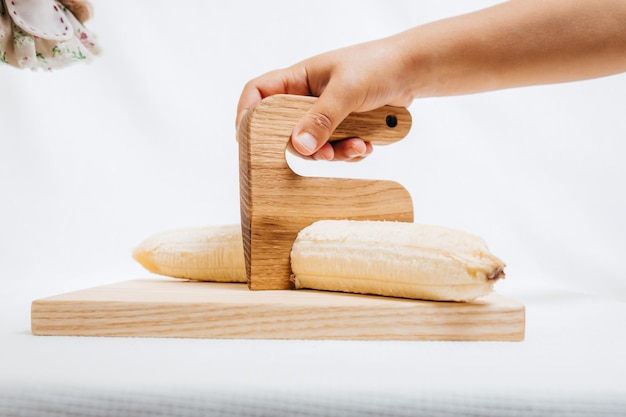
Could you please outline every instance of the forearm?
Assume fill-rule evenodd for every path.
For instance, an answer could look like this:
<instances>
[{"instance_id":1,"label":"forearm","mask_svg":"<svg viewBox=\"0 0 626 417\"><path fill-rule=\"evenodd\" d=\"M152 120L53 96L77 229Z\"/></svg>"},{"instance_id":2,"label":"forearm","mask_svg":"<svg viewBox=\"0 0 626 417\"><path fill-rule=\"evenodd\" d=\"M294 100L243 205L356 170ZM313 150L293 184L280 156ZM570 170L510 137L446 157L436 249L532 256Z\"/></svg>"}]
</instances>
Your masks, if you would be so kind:
<instances>
[{"instance_id":1,"label":"forearm","mask_svg":"<svg viewBox=\"0 0 626 417\"><path fill-rule=\"evenodd\" d=\"M265 97L278 93L312 95L319 98L293 129L291 144L296 153L310 159L359 160L371 153L371 146L357 138L331 143L327 142L332 132L349 113L371 110L384 105L407 106L417 97L457 95L530 85L562 82L593 78L626 71L626 0L513 0L481 11L419 26L394 36L333 51L310 58L285 69L270 72L248 82L244 88L238 106L238 122L250 107Z\"/></svg>"},{"instance_id":2,"label":"forearm","mask_svg":"<svg viewBox=\"0 0 626 417\"><path fill-rule=\"evenodd\" d=\"M406 82L410 84L415 97L455 95L529 85L571 81L598 77L626 71L626 0L513 0L487 9L417 27L388 39L394 43L408 69Z\"/></svg>"}]
</instances>

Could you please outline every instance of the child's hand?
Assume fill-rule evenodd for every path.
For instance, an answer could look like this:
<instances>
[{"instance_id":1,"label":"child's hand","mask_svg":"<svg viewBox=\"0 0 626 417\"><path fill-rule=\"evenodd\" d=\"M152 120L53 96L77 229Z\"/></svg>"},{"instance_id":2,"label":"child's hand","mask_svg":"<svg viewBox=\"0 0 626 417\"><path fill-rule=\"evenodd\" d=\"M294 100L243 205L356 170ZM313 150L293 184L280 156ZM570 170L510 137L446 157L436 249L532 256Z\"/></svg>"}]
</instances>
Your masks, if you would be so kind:
<instances>
[{"instance_id":1,"label":"child's hand","mask_svg":"<svg viewBox=\"0 0 626 417\"><path fill-rule=\"evenodd\" d=\"M330 135L346 116L352 112L368 111L386 105L408 106L414 98L407 79L411 72L406 68L400 42L384 39L326 53L306 60L288 68L270 72L248 82L244 88L238 105L237 120L238 126L247 109L265 97L277 94L311 95L320 97L303 118L296 124L291 139L290 150L308 159L325 160L341 160L354 161L362 159L372 152L372 145L358 138L354 138L328 143Z\"/></svg>"},{"instance_id":2,"label":"child's hand","mask_svg":"<svg viewBox=\"0 0 626 417\"><path fill-rule=\"evenodd\" d=\"M327 142L332 132L349 113L372 110L385 105L408 106L415 97L443 96L473 93L514 87L588 79L626 71L626 2L622 0L572 1L548 0L510 1L476 12L422 25L388 38L326 53L306 60L286 69L271 72L250 81L244 88L238 106L237 125L247 109L265 97L279 93L320 96L314 105L296 125L291 137L291 149L306 158L322 160L360 160L372 151L371 145L357 138L331 143Z\"/></svg>"}]
</instances>

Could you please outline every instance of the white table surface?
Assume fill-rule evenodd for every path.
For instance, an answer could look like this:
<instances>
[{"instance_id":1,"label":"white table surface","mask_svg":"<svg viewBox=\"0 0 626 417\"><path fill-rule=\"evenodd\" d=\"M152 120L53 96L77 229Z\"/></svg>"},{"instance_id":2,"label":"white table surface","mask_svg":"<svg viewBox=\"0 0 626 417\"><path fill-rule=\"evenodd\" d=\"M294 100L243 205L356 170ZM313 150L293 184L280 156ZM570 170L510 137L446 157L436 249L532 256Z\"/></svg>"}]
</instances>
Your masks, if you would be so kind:
<instances>
[{"instance_id":1,"label":"white table surface","mask_svg":"<svg viewBox=\"0 0 626 417\"><path fill-rule=\"evenodd\" d=\"M521 291L514 297L526 304L527 332L524 342L386 342L262 340L225 340L65 337L35 336L29 332L29 307L33 298L39 298L39 291L16 290L0 298L0 415L40 416L101 415L285 415L443 415L626 415L626 331L626 303L548 287Z\"/></svg>"}]
</instances>

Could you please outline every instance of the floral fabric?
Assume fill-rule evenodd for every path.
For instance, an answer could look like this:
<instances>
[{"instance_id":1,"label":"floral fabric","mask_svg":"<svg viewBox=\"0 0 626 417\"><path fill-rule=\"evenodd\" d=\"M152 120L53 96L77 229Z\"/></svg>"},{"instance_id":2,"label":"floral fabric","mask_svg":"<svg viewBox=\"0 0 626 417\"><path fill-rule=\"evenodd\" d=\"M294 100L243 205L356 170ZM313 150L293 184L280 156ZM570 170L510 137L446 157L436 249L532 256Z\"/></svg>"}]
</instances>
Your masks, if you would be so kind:
<instances>
[{"instance_id":1,"label":"floral fabric","mask_svg":"<svg viewBox=\"0 0 626 417\"><path fill-rule=\"evenodd\" d=\"M48 70L64 67L73 63L92 60L93 56L99 53L99 49L92 34L76 19L70 11L61 4L53 0L0 0L0 65L6 64L19 68L42 69Z\"/></svg>"}]
</instances>

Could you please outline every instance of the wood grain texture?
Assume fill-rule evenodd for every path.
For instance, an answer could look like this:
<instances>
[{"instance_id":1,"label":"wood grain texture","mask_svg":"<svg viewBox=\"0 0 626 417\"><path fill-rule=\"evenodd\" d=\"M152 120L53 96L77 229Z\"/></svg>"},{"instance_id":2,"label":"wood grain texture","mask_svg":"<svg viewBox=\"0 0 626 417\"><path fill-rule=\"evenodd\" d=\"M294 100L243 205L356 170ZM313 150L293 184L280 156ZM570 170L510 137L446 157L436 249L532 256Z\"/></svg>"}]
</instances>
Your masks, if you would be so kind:
<instances>
[{"instance_id":1,"label":"wood grain texture","mask_svg":"<svg viewBox=\"0 0 626 417\"><path fill-rule=\"evenodd\" d=\"M413 221L413 206L410 194L404 187L394 181L304 177L293 172L286 161L285 152L294 126L316 100L312 97L276 95L265 99L249 110L239 129L240 203L246 267L249 288L254 290L269 289L291 289L290 277L291 273L289 254L298 232L315 221L323 219L339 219ZM393 143L405 137L411 126L411 114L404 108L387 106L370 112L351 114L333 133L332 140L358 136L377 145ZM397 122L391 128L387 122L389 115Z\"/></svg>"},{"instance_id":2,"label":"wood grain texture","mask_svg":"<svg viewBox=\"0 0 626 417\"><path fill-rule=\"evenodd\" d=\"M31 323L33 335L83 336L124 336L202 338L388 340L451 340L484 341L522 341L525 333L525 313L523 305L495 293L470 303L437 302L315 291L249 291L245 284L212 283L163 279L139 279L101 286L37 300L32 303Z\"/></svg>"}]
</instances>

